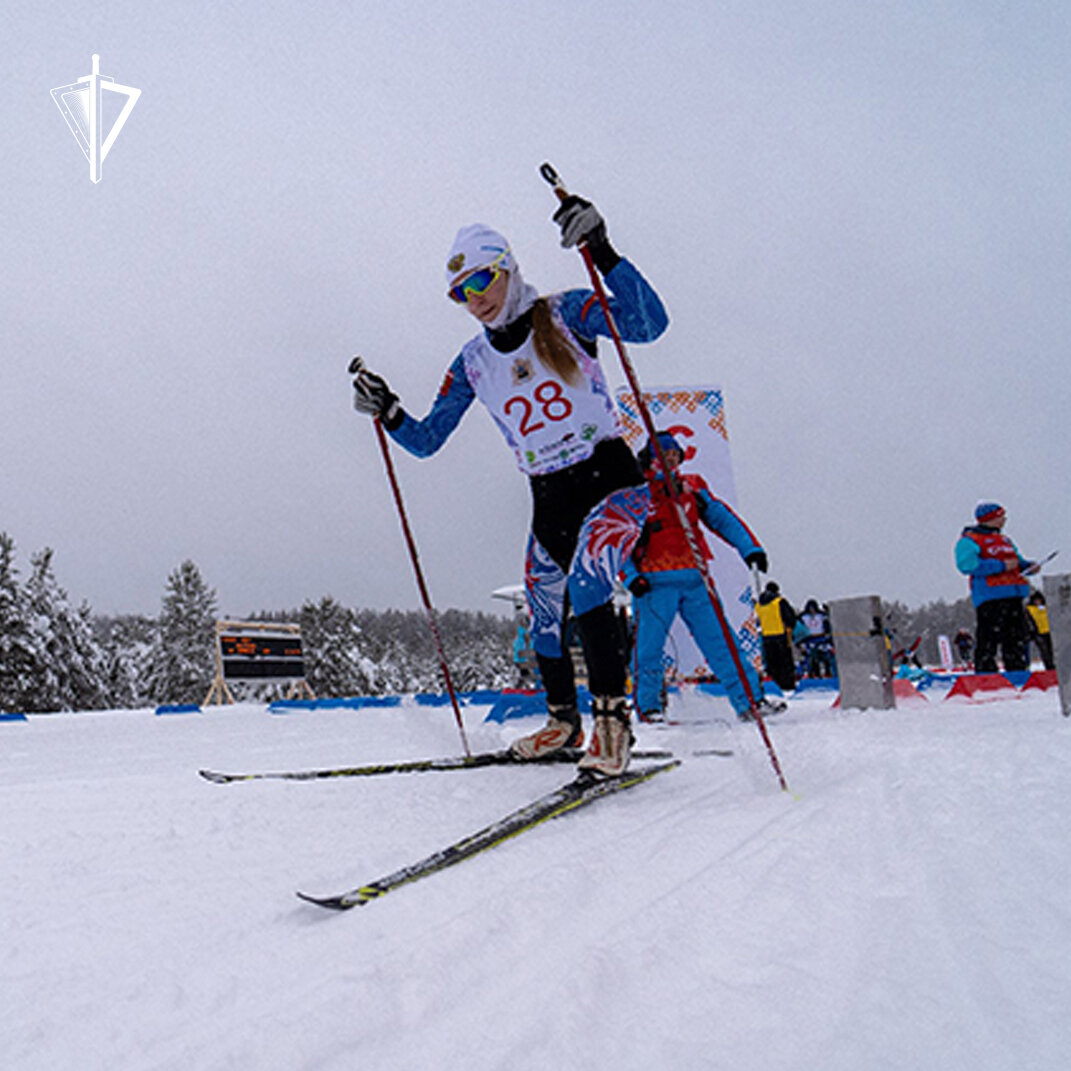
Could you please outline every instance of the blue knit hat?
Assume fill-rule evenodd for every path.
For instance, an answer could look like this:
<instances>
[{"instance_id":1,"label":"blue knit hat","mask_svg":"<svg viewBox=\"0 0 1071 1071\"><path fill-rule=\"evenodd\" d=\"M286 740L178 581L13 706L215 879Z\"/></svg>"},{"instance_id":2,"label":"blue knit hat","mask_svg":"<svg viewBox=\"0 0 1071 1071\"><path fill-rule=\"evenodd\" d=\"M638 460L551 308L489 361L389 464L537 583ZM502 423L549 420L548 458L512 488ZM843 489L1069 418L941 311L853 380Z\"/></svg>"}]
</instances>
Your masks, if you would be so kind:
<instances>
[{"instance_id":1,"label":"blue knit hat","mask_svg":"<svg viewBox=\"0 0 1071 1071\"><path fill-rule=\"evenodd\" d=\"M671 450L675 450L683 461L685 453L678 440L669 431L658 431L655 436L663 452L666 453ZM655 463L656 457L654 450L653 442L650 438L638 454L638 460L642 469L646 471Z\"/></svg>"},{"instance_id":2,"label":"blue knit hat","mask_svg":"<svg viewBox=\"0 0 1071 1071\"><path fill-rule=\"evenodd\" d=\"M679 442L671 432L667 431L660 431L655 434L659 444L664 452L671 450L676 450L683 457L684 451ZM653 446L649 441L648 448L653 455L654 451Z\"/></svg>"},{"instance_id":3,"label":"blue knit hat","mask_svg":"<svg viewBox=\"0 0 1071 1071\"><path fill-rule=\"evenodd\" d=\"M983 500L976 505L974 516L978 523L985 525L990 524L1002 518L1005 514L1005 510L1000 504L993 501Z\"/></svg>"}]
</instances>

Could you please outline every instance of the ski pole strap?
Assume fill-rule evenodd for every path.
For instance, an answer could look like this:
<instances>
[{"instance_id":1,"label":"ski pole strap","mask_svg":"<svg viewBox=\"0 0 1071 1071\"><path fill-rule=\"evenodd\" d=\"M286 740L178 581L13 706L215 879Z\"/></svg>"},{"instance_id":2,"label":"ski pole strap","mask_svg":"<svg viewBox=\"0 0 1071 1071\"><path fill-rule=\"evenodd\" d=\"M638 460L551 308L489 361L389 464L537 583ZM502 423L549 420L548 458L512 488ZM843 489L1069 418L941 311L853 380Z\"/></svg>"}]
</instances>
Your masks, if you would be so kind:
<instances>
[{"instance_id":1,"label":"ski pole strap","mask_svg":"<svg viewBox=\"0 0 1071 1071\"><path fill-rule=\"evenodd\" d=\"M563 182L556 170L549 162L544 162L540 168L540 174L555 190L560 200L564 200L568 194Z\"/></svg>"}]
</instances>

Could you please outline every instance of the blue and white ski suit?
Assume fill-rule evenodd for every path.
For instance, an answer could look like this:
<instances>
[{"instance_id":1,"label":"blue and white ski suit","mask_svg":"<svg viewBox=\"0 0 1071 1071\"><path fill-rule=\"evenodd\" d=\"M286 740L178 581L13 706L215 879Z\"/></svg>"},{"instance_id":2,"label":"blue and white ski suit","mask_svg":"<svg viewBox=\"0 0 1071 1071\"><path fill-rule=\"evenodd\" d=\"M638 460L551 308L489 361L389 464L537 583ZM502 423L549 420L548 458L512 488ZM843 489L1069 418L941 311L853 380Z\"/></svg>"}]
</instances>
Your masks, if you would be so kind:
<instances>
[{"instance_id":1,"label":"blue and white ski suit","mask_svg":"<svg viewBox=\"0 0 1071 1071\"><path fill-rule=\"evenodd\" d=\"M591 290L569 290L548 298L556 328L573 350L581 375L577 383L568 383L543 365L533 347L530 309L500 331L486 330L466 343L449 368L429 413L419 421L406 413L389 434L404 448L418 457L430 456L444 444L474 400L482 401L514 453L518 468L529 477L533 498L533 522L526 555L526 587L532 622L532 638L551 705L576 702L570 661L561 641L567 601L577 618L589 671L589 687L594 695L623 695L626 663L623 640L612 609L613 582L640 535L650 499L639 468L624 440L615 403L596 355L595 338L611 335L602 308ZM605 274L611 312L622 339L632 342L652 341L664 332L669 320L657 294L629 261L620 258Z\"/></svg>"}]
</instances>

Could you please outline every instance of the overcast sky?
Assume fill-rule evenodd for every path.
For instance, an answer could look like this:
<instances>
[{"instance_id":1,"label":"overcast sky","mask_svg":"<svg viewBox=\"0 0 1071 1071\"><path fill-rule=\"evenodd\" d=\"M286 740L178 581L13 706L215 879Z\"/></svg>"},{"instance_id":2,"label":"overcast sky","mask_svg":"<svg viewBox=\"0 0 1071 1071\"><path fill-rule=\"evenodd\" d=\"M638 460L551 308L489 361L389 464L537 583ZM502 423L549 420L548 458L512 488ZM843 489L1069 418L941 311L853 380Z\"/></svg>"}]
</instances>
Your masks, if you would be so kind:
<instances>
[{"instance_id":1,"label":"overcast sky","mask_svg":"<svg viewBox=\"0 0 1071 1071\"><path fill-rule=\"evenodd\" d=\"M479 219L507 233L528 279L544 292L584 284L583 264L558 246L553 195L537 172L545 159L605 213L613 242L649 277L669 307L671 327L658 343L630 351L642 382L723 387L741 511L768 548L773 574L793 600L875 593L913 604L965 594L950 548L982 496L1006 504L1009 533L1028 557L1064 548L1053 567L1070 569L1071 265L1071 4L1052 2L802 0L420 3L6 3L0 13L4 84L0 283L0 527L16 539L24 572L31 552L51 545L60 583L99 612L157 612L168 573L191 557L232 616L332 595L355 607L419 605L373 432L352 407L346 364L359 351L421 416L474 321L444 298L443 260L457 227ZM483 409L475 408L440 455L424 462L394 453L433 600L442 608L502 609L489 592L519 580L529 511L527 485ZM102 73L143 91L96 184L49 91L89 73L94 52ZM620 383L614 351L604 345L603 360Z\"/></svg>"}]
</instances>

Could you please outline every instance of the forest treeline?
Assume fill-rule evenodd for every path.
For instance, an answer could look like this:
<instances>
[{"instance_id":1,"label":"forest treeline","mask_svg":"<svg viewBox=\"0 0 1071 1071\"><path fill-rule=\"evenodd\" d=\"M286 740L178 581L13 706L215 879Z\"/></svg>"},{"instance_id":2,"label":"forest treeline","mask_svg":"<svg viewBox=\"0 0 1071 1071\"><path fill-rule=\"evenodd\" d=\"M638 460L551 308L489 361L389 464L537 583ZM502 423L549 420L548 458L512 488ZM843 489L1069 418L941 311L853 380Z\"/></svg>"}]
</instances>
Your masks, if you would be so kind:
<instances>
[{"instance_id":1,"label":"forest treeline","mask_svg":"<svg viewBox=\"0 0 1071 1071\"><path fill-rule=\"evenodd\" d=\"M166 703L202 703L215 673L215 622L219 616L217 597L193 561L184 561L167 578L159 615L95 615L85 602L75 608L55 577L51 547L32 555L29 573L23 580L15 563L15 542L0 531L0 711L28 713L79 710L134 709ZM353 609L327 596L288 610L255 612L244 620L291 622L301 625L307 682L318 697L442 692L441 668L425 615L417 611ZM512 650L514 622L489 613L449 610L438 615L438 625L453 682L458 691L503 687L513 683ZM937 636L975 627L969 598L950 603L940 600L912 609L900 602L884 603L886 624L905 648L920 636L919 657L925 665L939 662ZM263 685L249 697L273 698Z\"/></svg>"},{"instance_id":2,"label":"forest treeline","mask_svg":"<svg viewBox=\"0 0 1071 1071\"><path fill-rule=\"evenodd\" d=\"M32 556L28 575L23 580L16 565L14 540L0 532L0 711L29 713L140 708L166 703L202 703L216 674L215 623L219 616L217 597L193 561L183 562L168 576L159 615L95 615L85 602L76 608L56 579L50 547ZM290 610L256 612L241 619L252 621L284 621L301 625L306 679L318 697L335 697L443 691L440 665L425 613L416 611L352 609L327 596ZM503 687L512 682L513 623L492 614L447 609L436 617L453 684L458 691ZM281 686L264 684L243 693L254 699L273 698Z\"/></svg>"}]
</instances>

